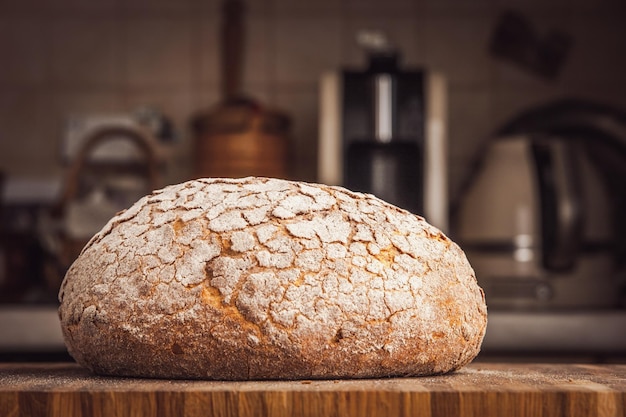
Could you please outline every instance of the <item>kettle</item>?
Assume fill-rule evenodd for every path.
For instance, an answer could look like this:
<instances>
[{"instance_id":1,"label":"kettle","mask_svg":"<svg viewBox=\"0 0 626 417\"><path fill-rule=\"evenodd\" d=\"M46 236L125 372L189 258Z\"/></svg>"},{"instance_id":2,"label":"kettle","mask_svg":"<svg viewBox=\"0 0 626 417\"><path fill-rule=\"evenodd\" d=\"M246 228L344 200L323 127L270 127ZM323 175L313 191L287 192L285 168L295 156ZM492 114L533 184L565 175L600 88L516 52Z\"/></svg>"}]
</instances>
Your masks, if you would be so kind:
<instances>
[{"instance_id":1,"label":"kettle","mask_svg":"<svg viewBox=\"0 0 626 417\"><path fill-rule=\"evenodd\" d=\"M626 115L611 107L580 100L567 99L553 102L530 109L504 125L484 143L458 196L451 205L452 233L466 253L484 290L490 309L592 309L624 307L626 300L626 168Z\"/></svg>"}]
</instances>

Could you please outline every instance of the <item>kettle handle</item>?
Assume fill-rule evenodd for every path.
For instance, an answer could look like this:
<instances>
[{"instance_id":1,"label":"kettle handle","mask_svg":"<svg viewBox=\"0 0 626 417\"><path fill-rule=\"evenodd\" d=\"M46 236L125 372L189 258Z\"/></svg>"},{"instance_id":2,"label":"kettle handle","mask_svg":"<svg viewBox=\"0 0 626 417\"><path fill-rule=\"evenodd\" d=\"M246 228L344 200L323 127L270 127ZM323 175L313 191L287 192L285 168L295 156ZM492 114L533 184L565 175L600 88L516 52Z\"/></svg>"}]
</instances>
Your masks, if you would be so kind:
<instances>
[{"instance_id":1,"label":"kettle handle","mask_svg":"<svg viewBox=\"0 0 626 417\"><path fill-rule=\"evenodd\" d=\"M577 256L582 245L583 222L583 208L581 202L581 184L578 166L576 148L570 140L567 144L561 139L536 134L532 139L531 150L534 158L537 175L541 216L541 240L542 262L546 270L554 272L561 272L570 270L575 267Z\"/></svg>"},{"instance_id":2,"label":"kettle handle","mask_svg":"<svg viewBox=\"0 0 626 417\"><path fill-rule=\"evenodd\" d=\"M71 200L75 199L78 194L80 174L88 163L89 156L100 144L104 143L113 138L118 138L126 140L133 144L142 152L145 159L146 171L146 178L149 190L153 190L158 187L159 181L159 171L157 152L152 143L148 133L136 128L113 126L115 127L106 127L97 129L85 139L85 143L76 156L67 173L66 184L61 203L61 210L63 210Z\"/></svg>"}]
</instances>

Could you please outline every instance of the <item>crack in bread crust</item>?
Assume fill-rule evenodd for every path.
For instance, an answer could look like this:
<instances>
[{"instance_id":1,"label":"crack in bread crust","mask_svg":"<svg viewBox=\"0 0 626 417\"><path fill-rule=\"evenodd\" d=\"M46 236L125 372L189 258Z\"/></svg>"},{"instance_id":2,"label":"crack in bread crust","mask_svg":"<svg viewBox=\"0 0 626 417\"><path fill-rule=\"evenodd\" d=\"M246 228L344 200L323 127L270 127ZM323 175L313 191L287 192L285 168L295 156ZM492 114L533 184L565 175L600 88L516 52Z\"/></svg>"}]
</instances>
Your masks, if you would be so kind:
<instances>
[{"instance_id":1,"label":"crack in bread crust","mask_svg":"<svg viewBox=\"0 0 626 417\"><path fill-rule=\"evenodd\" d=\"M471 361L478 354L486 326L486 305L472 269L460 248L425 220L371 196L336 187L265 178L203 179L170 186L152 193L112 219L87 245L67 273L59 295L61 325L69 351L79 363L102 374L179 378L240 379L349 378L436 374L452 371Z\"/></svg>"}]
</instances>

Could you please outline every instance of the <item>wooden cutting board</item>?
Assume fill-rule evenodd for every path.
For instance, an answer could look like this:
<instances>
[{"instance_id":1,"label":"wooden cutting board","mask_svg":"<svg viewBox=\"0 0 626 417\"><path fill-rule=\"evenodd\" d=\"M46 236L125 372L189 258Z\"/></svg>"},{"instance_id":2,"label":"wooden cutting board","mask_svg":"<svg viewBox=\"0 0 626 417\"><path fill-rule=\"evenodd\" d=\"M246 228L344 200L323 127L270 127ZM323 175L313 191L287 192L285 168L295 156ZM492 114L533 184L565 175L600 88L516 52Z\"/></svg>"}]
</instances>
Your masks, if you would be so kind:
<instances>
[{"instance_id":1,"label":"wooden cutting board","mask_svg":"<svg viewBox=\"0 0 626 417\"><path fill-rule=\"evenodd\" d=\"M434 377L361 380L217 382L202 381L154 380L95 376L74 364L0 364L0 417L34 416L64 417L81 416L153 416L164 417L177 416L400 416L531 416L535 417L562 416L626 416L626 365L579 365L473 364L453 374Z\"/></svg>"}]
</instances>

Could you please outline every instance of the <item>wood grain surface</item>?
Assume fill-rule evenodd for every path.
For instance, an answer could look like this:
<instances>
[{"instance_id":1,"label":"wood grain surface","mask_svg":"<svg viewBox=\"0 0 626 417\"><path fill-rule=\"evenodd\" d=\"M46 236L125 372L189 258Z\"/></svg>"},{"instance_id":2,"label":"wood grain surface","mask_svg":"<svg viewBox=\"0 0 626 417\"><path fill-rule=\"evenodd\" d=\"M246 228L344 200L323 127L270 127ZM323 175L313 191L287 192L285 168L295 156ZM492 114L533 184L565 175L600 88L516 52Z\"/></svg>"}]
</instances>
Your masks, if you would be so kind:
<instances>
[{"instance_id":1,"label":"wood grain surface","mask_svg":"<svg viewBox=\"0 0 626 417\"><path fill-rule=\"evenodd\" d=\"M626 365L472 364L452 374L434 377L363 380L275 381L232 382L134 379L96 376L74 364L0 364L0 417L31 416L35 417L110 416L128 417L147 416L171 417L188 416L477 416L483 417L498 416L572 416L626 416Z\"/></svg>"}]
</instances>

